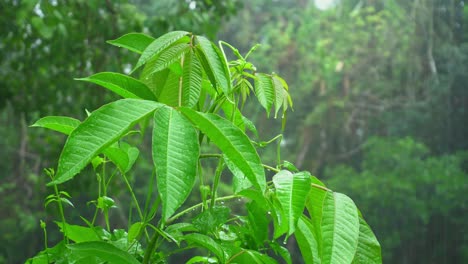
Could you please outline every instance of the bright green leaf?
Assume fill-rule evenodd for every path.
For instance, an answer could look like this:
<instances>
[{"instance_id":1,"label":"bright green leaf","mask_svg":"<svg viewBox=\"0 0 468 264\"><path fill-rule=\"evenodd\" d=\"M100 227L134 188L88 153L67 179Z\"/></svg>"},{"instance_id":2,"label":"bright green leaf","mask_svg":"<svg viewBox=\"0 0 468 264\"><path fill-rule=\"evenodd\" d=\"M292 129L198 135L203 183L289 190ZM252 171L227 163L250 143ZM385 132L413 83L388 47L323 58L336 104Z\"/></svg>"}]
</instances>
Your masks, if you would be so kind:
<instances>
[{"instance_id":1,"label":"bright green leaf","mask_svg":"<svg viewBox=\"0 0 468 264\"><path fill-rule=\"evenodd\" d=\"M61 222L55 222L58 226L59 227L61 232L65 234L69 239L77 243L79 243L89 241L99 241L100 239L96 230L92 228L88 227L80 226L76 225L72 225L65 223L65 224Z\"/></svg>"},{"instance_id":2,"label":"bright green leaf","mask_svg":"<svg viewBox=\"0 0 468 264\"><path fill-rule=\"evenodd\" d=\"M180 43L169 47L158 54L155 61L154 60L154 65L149 73L150 75L156 72L163 70L167 68L174 63L180 60L183 56L186 53L190 50L190 46L186 43Z\"/></svg>"},{"instance_id":3,"label":"bright green leaf","mask_svg":"<svg viewBox=\"0 0 468 264\"><path fill-rule=\"evenodd\" d=\"M139 59L136 65L132 71L133 72L153 57L158 54L163 50L168 47L172 44L185 36L190 33L184 31L175 31L167 33L166 34L156 39L150 44L146 47Z\"/></svg>"},{"instance_id":4,"label":"bright green leaf","mask_svg":"<svg viewBox=\"0 0 468 264\"><path fill-rule=\"evenodd\" d=\"M61 153L57 173L55 179L47 185L58 184L70 180L84 168L97 154L116 141L143 118L150 114L157 108L162 105L152 101L133 99L123 99L103 106L94 112L70 134Z\"/></svg>"},{"instance_id":5,"label":"bright green leaf","mask_svg":"<svg viewBox=\"0 0 468 264\"><path fill-rule=\"evenodd\" d=\"M202 69L199 60L194 52L191 51L185 55L183 63L183 71L182 88L180 93L179 91L179 96L181 96L181 101L178 105L189 107L193 107L198 101L200 96L202 84Z\"/></svg>"},{"instance_id":6,"label":"bright green leaf","mask_svg":"<svg viewBox=\"0 0 468 264\"><path fill-rule=\"evenodd\" d=\"M192 125L187 119L174 109L167 107L163 107L155 112L153 136L153 160L156 168L157 176L157 184L162 203L162 217L164 221L171 216L180 206L186 199L193 187L196 177L198 161L199 151L198 137L196 131Z\"/></svg>"},{"instance_id":7,"label":"bright green leaf","mask_svg":"<svg viewBox=\"0 0 468 264\"><path fill-rule=\"evenodd\" d=\"M334 264L351 263L355 255L358 243L359 233L359 219L356 206L350 198L343 194L332 192L327 192L324 203L323 208L321 227L322 235L322 262Z\"/></svg>"},{"instance_id":8,"label":"bright green leaf","mask_svg":"<svg viewBox=\"0 0 468 264\"><path fill-rule=\"evenodd\" d=\"M149 45L154 41L154 38L150 36L140 33L129 33L118 38L118 39L106 41L108 43L118 47L122 47L137 53L141 54L146 48Z\"/></svg>"},{"instance_id":9,"label":"bright green leaf","mask_svg":"<svg viewBox=\"0 0 468 264\"><path fill-rule=\"evenodd\" d=\"M262 106L266 109L267 114L268 116L270 112L273 105L275 101L275 92L273 84L271 77L265 74L258 73L254 76L256 76L255 83L255 93L258 100Z\"/></svg>"},{"instance_id":10,"label":"bright green leaf","mask_svg":"<svg viewBox=\"0 0 468 264\"><path fill-rule=\"evenodd\" d=\"M207 135L210 140L215 143L228 158L231 162L237 166L251 182L263 192L266 187L265 173L259 157L249 138L237 127L227 120L220 117L214 114L210 114L197 112L188 108L182 108L181 112L191 120L203 133Z\"/></svg>"},{"instance_id":11,"label":"bright green leaf","mask_svg":"<svg viewBox=\"0 0 468 264\"><path fill-rule=\"evenodd\" d=\"M50 129L68 135L81 123L79 120L73 118L62 116L48 116L40 119L34 123L31 127L42 127Z\"/></svg>"},{"instance_id":12,"label":"bright green leaf","mask_svg":"<svg viewBox=\"0 0 468 264\"><path fill-rule=\"evenodd\" d=\"M295 234L296 239L303 258L306 264L311 264L320 263L320 256L318 247L317 238L315 234L314 227L312 221L303 215L299 219L296 229Z\"/></svg>"},{"instance_id":13,"label":"bright green leaf","mask_svg":"<svg viewBox=\"0 0 468 264\"><path fill-rule=\"evenodd\" d=\"M119 169L122 173L126 173L129 163L129 159L127 153L119 148L113 147L109 147L103 150L103 154L109 158Z\"/></svg>"},{"instance_id":14,"label":"bright green leaf","mask_svg":"<svg viewBox=\"0 0 468 264\"><path fill-rule=\"evenodd\" d=\"M298 219L302 215L310 188L310 175L306 172L301 172L293 174L288 171L283 170L273 176L273 180L276 190L276 195L281 205L288 224L288 235L290 235L294 232Z\"/></svg>"},{"instance_id":15,"label":"bright green leaf","mask_svg":"<svg viewBox=\"0 0 468 264\"><path fill-rule=\"evenodd\" d=\"M86 242L66 245L72 252L78 253L80 257L93 257L98 256L100 260L106 261L113 264L141 264L133 256L126 252L106 242L96 241L92 242Z\"/></svg>"},{"instance_id":16,"label":"bright green leaf","mask_svg":"<svg viewBox=\"0 0 468 264\"><path fill-rule=\"evenodd\" d=\"M145 226L146 225L142 222L134 222L129 229L127 239L128 244L134 242L132 241L138 238L142 232Z\"/></svg>"},{"instance_id":17,"label":"bright green leaf","mask_svg":"<svg viewBox=\"0 0 468 264\"><path fill-rule=\"evenodd\" d=\"M156 98L152 91L142 82L129 76L123 74L110 72L101 72L85 78L78 78L75 80L85 81L97 84L112 91L117 94L125 98L138 98L148 100L156 100Z\"/></svg>"},{"instance_id":18,"label":"bright green leaf","mask_svg":"<svg viewBox=\"0 0 468 264\"><path fill-rule=\"evenodd\" d=\"M371 229L363 218L359 216L359 238L358 243L357 250L352 263L355 264L365 264L369 263L376 264L382 263L381 248L379 243L377 239Z\"/></svg>"}]
</instances>

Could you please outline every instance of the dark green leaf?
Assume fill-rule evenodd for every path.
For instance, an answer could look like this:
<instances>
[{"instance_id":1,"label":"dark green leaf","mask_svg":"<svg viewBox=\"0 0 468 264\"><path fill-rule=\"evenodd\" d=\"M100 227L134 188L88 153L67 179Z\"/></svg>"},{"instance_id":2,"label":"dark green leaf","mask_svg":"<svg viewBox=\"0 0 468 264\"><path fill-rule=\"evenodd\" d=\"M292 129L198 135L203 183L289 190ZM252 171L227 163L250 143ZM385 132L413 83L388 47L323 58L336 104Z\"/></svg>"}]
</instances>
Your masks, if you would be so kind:
<instances>
[{"instance_id":1,"label":"dark green leaf","mask_svg":"<svg viewBox=\"0 0 468 264\"><path fill-rule=\"evenodd\" d=\"M108 243L99 241L92 242L86 242L74 244L66 245L72 252L78 253L80 257L93 257L98 256L100 260L106 261L113 264L141 264L133 256L126 252Z\"/></svg>"},{"instance_id":2,"label":"dark green leaf","mask_svg":"<svg viewBox=\"0 0 468 264\"><path fill-rule=\"evenodd\" d=\"M226 254L222 247L214 240L211 237L204 235L196 233L192 233L184 236L184 240L185 240L190 243L193 244L200 246L209 250L217 256L221 263L224 263L226 258Z\"/></svg>"}]
</instances>

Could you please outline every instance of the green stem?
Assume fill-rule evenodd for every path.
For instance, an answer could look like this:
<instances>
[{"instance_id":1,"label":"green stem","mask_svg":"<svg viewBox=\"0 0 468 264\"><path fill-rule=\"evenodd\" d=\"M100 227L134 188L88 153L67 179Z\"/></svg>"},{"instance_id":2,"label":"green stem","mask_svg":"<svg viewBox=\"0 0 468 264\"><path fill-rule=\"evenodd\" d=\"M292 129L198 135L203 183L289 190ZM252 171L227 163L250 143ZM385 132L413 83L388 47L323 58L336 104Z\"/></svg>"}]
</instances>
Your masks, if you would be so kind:
<instances>
[{"instance_id":1,"label":"green stem","mask_svg":"<svg viewBox=\"0 0 468 264\"><path fill-rule=\"evenodd\" d=\"M67 244L69 243L68 235L67 237L66 234L66 224L63 207L62 202L60 198L60 196L57 185L54 185L54 188L55 194L58 199L57 204L58 202L59 212L60 216L61 216L63 231L64 238Z\"/></svg>"},{"instance_id":2,"label":"green stem","mask_svg":"<svg viewBox=\"0 0 468 264\"><path fill-rule=\"evenodd\" d=\"M333 191L323 186L312 183L311 185L312 187L326 191Z\"/></svg>"},{"instance_id":3,"label":"green stem","mask_svg":"<svg viewBox=\"0 0 468 264\"><path fill-rule=\"evenodd\" d=\"M159 236L159 233L157 232L155 232L145 252L144 258L143 259L142 264L148 264L155 249L156 242Z\"/></svg>"},{"instance_id":4,"label":"green stem","mask_svg":"<svg viewBox=\"0 0 468 264\"><path fill-rule=\"evenodd\" d=\"M125 174L122 174L124 181L131 195L132 199L135 204L137 210L141 220L145 219L144 218L140 207L138 203L138 201L129 182Z\"/></svg>"},{"instance_id":5,"label":"green stem","mask_svg":"<svg viewBox=\"0 0 468 264\"><path fill-rule=\"evenodd\" d=\"M211 153L209 154L200 154L199 158L201 159L204 158L221 158L222 156L222 154L217 154Z\"/></svg>"},{"instance_id":6,"label":"green stem","mask_svg":"<svg viewBox=\"0 0 468 264\"><path fill-rule=\"evenodd\" d=\"M203 206L203 203L200 203L188 208L177 214L167 220L166 221L166 226L170 224L182 216L198 208ZM236 195L230 195L228 196L220 197L215 199L215 203L217 201L223 201L238 198L242 196Z\"/></svg>"},{"instance_id":7,"label":"green stem","mask_svg":"<svg viewBox=\"0 0 468 264\"><path fill-rule=\"evenodd\" d=\"M278 173L280 170L276 168L263 164L262 165L263 167L274 172Z\"/></svg>"},{"instance_id":8,"label":"green stem","mask_svg":"<svg viewBox=\"0 0 468 264\"><path fill-rule=\"evenodd\" d=\"M222 159L220 158L216 169L215 176L213 183L211 198L211 201L210 208L214 207L216 195L219 182L222 172L224 168L224 159Z\"/></svg>"}]
</instances>

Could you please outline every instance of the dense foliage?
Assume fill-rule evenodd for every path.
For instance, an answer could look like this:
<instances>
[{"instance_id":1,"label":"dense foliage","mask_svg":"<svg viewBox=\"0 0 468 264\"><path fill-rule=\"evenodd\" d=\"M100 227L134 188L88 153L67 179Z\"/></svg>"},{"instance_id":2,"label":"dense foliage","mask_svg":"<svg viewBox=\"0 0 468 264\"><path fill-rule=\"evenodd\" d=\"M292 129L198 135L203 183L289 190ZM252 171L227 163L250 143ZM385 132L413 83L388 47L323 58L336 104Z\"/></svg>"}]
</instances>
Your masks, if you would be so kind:
<instances>
[{"instance_id":1,"label":"dense foliage","mask_svg":"<svg viewBox=\"0 0 468 264\"><path fill-rule=\"evenodd\" d=\"M221 41L219 48L204 37L183 31L172 31L156 39L140 33L127 34L109 43L141 54L131 73L141 68L139 79L119 73L101 72L80 80L98 84L125 98L111 102L90 113L84 121L62 116L41 117L33 126L47 128L69 135L60 156L57 172L52 169L46 170L55 192L45 198L45 207L56 203L60 218L55 222L63 234L63 241L48 249L46 223L41 223L45 233L45 249L26 263L166 263L174 260L172 255L183 254L185 263L278 263L272 256L276 255L287 263L292 263L291 253L278 242L286 244L292 234L296 239L305 263L381 263L380 245L351 199L345 195L328 190L323 183L306 171L298 171L290 162L282 161L279 149L276 167L271 167L262 163L256 150L275 141L281 142L282 134L267 142L262 142L253 123L242 114L243 105L252 91L266 111L284 119L286 111L292 106L288 85L279 75L259 73L247 59L253 49L243 56L229 44ZM71 223L65 216L65 206L74 206L67 191L58 189L66 182L78 175L90 163L96 172L97 197L86 203L96 208L92 219L81 217L83 224ZM144 134L148 123L152 123L152 158L154 166L151 173L137 176L150 178L145 199L139 200L127 177L139 155L138 148L129 144L126 139L136 133ZM119 206L112 197L111 183L119 178L125 184L132 199L127 230L115 224L109 212ZM218 187L225 170L230 172L232 191L231 195L219 197ZM221 202L229 199L245 200L244 214L235 213ZM179 210L196 185L201 192L198 203L184 210ZM202 160L208 158L216 159L217 165L214 174L206 173ZM238 59L228 64L223 47L230 48ZM267 181L265 169L275 172L271 181ZM187 213L196 213L193 217L179 221ZM219 150L204 152L214 144ZM190 253L194 247L205 249ZM254 135L249 139L245 131L249 131ZM99 218L103 219L103 225L98 224Z\"/></svg>"}]
</instances>

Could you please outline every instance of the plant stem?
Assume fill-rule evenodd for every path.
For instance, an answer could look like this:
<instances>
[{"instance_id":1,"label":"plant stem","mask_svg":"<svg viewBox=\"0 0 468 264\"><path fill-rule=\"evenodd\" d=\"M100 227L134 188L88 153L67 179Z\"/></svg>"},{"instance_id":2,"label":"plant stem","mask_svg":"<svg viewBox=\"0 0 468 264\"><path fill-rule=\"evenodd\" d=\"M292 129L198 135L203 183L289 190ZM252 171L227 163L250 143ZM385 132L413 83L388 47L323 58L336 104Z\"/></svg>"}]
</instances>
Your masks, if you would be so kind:
<instances>
[{"instance_id":1,"label":"plant stem","mask_svg":"<svg viewBox=\"0 0 468 264\"><path fill-rule=\"evenodd\" d=\"M159 233L157 232L155 232L145 252L144 258L143 259L142 264L149 264L150 262L151 256L153 253L155 249L156 242L159 236Z\"/></svg>"},{"instance_id":2,"label":"plant stem","mask_svg":"<svg viewBox=\"0 0 468 264\"><path fill-rule=\"evenodd\" d=\"M279 169L263 164L261 165L268 170L270 170L277 173L277 172L281 171Z\"/></svg>"},{"instance_id":3,"label":"plant stem","mask_svg":"<svg viewBox=\"0 0 468 264\"><path fill-rule=\"evenodd\" d=\"M186 209L170 218L167 220L166 221L166 225L169 225L180 217L198 208L203 206L203 203L199 203L195 205ZM227 196L221 197L215 199L215 203L217 201L221 201L233 199L241 197L242 196L236 195L231 195Z\"/></svg>"},{"instance_id":4,"label":"plant stem","mask_svg":"<svg viewBox=\"0 0 468 264\"><path fill-rule=\"evenodd\" d=\"M204 158L218 158L222 157L222 154L219 154L211 153L209 154L200 154L199 158L201 159Z\"/></svg>"},{"instance_id":5,"label":"plant stem","mask_svg":"<svg viewBox=\"0 0 468 264\"><path fill-rule=\"evenodd\" d=\"M62 226L63 230L64 238L65 239L67 244L69 243L69 240L67 235L66 234L66 224L63 207L62 202L60 198L60 196L57 185L54 185L54 188L55 194L58 199L57 201L59 209L59 213L61 217L62 222Z\"/></svg>"},{"instance_id":6,"label":"plant stem","mask_svg":"<svg viewBox=\"0 0 468 264\"><path fill-rule=\"evenodd\" d=\"M211 209L214 205L218 186L221 175L224 168L224 159L222 159L220 158L216 169L215 176L213 183L211 198L211 202L210 207Z\"/></svg>"},{"instance_id":7,"label":"plant stem","mask_svg":"<svg viewBox=\"0 0 468 264\"><path fill-rule=\"evenodd\" d=\"M311 185L312 187L326 191L333 191L323 186L312 183Z\"/></svg>"}]
</instances>

